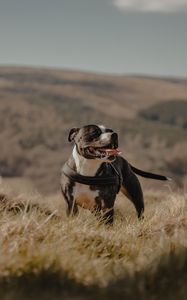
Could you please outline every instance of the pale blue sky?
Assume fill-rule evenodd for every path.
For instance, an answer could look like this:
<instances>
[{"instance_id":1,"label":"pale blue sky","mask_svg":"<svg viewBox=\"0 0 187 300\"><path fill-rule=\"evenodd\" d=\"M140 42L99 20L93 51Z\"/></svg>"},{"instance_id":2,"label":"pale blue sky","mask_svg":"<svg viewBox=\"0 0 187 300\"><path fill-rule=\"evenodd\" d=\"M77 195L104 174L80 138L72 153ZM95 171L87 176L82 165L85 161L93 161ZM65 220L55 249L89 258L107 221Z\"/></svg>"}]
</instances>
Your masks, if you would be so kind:
<instances>
[{"instance_id":1,"label":"pale blue sky","mask_svg":"<svg viewBox=\"0 0 187 300\"><path fill-rule=\"evenodd\" d=\"M173 12L167 12L168 3L178 1L176 0L158 0L161 3L165 2L165 8L161 7L155 11L144 11L142 4L146 0L141 0L141 10L137 6L138 0L132 0L133 5L126 7L129 0L0 0L0 65L23 65L46 66L112 73L135 74L165 75L187 77L187 15L185 7L186 0L179 0L183 5L182 9L173 8ZM155 3L156 0L149 0Z\"/></svg>"}]
</instances>

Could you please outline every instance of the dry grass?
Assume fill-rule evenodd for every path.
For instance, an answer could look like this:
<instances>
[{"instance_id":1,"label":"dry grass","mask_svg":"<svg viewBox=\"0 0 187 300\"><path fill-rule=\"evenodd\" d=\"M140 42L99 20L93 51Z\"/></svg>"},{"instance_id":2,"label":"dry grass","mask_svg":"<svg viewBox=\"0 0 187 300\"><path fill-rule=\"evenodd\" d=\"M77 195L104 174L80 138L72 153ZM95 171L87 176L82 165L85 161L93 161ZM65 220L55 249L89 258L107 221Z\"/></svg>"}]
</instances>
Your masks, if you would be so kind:
<instances>
[{"instance_id":1,"label":"dry grass","mask_svg":"<svg viewBox=\"0 0 187 300\"><path fill-rule=\"evenodd\" d=\"M70 128L91 122L108 124L120 134L120 146L124 155L131 163L139 168L165 174L172 177L181 187L187 183L185 160L186 156L186 129L174 124L170 126L159 121L155 122L145 120L139 117L140 110L149 109L151 113L154 105L158 104L162 109L162 103L179 100L186 101L187 87L185 80L98 75L76 72L22 68L4 68L0 67L0 140L1 144L0 157L0 175L9 178L0 180L0 300L18 300L33 299L48 300L73 299L77 300L88 299L108 300L117 299L160 299L187 299L187 293L187 234L187 198L185 192L175 193L166 191L166 187L152 181L141 182L160 191L146 191L146 208L144 220L138 221L132 204L119 195L116 205L116 216L114 226L110 227L102 225L88 211L80 210L79 217L67 219L61 195L55 194L44 198L35 192L35 187L48 195L59 189L59 179L60 167L69 155L73 146L67 143L67 135ZM11 186L12 192L6 189ZM21 177L15 179L11 176Z\"/></svg>"},{"instance_id":2,"label":"dry grass","mask_svg":"<svg viewBox=\"0 0 187 300\"><path fill-rule=\"evenodd\" d=\"M147 192L146 197L146 210L144 220L138 221L131 203L120 195L116 205L116 215L114 227L101 226L92 214L87 211L81 210L78 217L68 219L65 215L63 203L60 195L55 195L48 198L42 198L37 195L17 197L13 199L12 196L2 196L6 192L2 190L0 200L0 277L1 287L8 287L11 280L24 282L24 289L31 284L32 288L38 284L37 293L41 288L41 280L45 281L48 294L51 298L42 299L59 299L59 291L63 292L63 299L84 299L97 299L112 299L123 296L128 299L145 298L154 299L158 296L162 299L183 299L187 294L185 283L186 278L187 252L187 237L186 233L187 227L187 198L185 193L175 194L161 194L157 192ZM0 292L1 299L5 299L4 292ZM58 293L53 291L53 286L57 286Z\"/></svg>"}]
</instances>

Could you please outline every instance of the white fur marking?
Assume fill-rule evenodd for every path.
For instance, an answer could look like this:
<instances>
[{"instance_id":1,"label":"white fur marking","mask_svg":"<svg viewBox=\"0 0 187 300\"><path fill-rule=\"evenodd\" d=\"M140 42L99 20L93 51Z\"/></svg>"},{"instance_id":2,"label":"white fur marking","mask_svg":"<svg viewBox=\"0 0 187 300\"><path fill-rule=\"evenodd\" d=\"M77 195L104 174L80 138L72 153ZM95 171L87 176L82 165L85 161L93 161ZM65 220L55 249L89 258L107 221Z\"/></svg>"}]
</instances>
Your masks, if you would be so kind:
<instances>
[{"instance_id":1,"label":"white fur marking","mask_svg":"<svg viewBox=\"0 0 187 300\"><path fill-rule=\"evenodd\" d=\"M104 125L99 125L97 126L101 129L102 133L104 133L106 128Z\"/></svg>"},{"instance_id":2,"label":"white fur marking","mask_svg":"<svg viewBox=\"0 0 187 300\"><path fill-rule=\"evenodd\" d=\"M93 210L95 206L96 205L95 200L96 197L100 195L98 190L94 191L91 191L89 186L83 184L77 183L73 189L74 198L77 204L85 208ZM95 160L87 159L83 157L77 152L76 147L74 147L73 152L73 158L74 158L77 170L78 173L85 176L94 176L96 173L102 162L101 160Z\"/></svg>"},{"instance_id":3,"label":"white fur marking","mask_svg":"<svg viewBox=\"0 0 187 300\"><path fill-rule=\"evenodd\" d=\"M108 133L102 133L100 137L100 139L102 142L106 142L110 143L111 134L113 133L110 132Z\"/></svg>"},{"instance_id":4,"label":"white fur marking","mask_svg":"<svg viewBox=\"0 0 187 300\"><path fill-rule=\"evenodd\" d=\"M76 149L76 145L73 150L73 158L74 158L77 170L77 172L81 174L81 175L88 176L95 176L96 173L100 166L103 162L101 159L87 159L80 155L79 154Z\"/></svg>"}]
</instances>

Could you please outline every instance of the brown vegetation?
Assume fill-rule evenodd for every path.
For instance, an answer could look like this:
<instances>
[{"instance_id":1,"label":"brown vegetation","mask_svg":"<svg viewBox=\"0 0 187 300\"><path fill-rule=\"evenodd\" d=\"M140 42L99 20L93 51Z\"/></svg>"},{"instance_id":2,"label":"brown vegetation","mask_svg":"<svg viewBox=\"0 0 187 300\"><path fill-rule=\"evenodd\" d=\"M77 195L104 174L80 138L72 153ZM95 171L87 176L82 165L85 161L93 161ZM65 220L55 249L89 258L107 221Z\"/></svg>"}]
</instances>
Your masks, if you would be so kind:
<instances>
[{"instance_id":1,"label":"brown vegetation","mask_svg":"<svg viewBox=\"0 0 187 300\"><path fill-rule=\"evenodd\" d=\"M126 299L186 299L187 291L186 287L187 241L186 235L187 223L187 204L185 194L162 193L150 191L146 195L146 208L144 220L138 221L133 206L123 196L119 196L116 205L116 216L114 225L110 227L99 224L95 217L88 211L81 209L78 217L68 219L65 215L65 211L61 196L55 195L45 198L36 195L30 196L28 195L13 197L1 187L0 209L0 299L30 299L113 299L121 298Z\"/></svg>"},{"instance_id":2,"label":"brown vegetation","mask_svg":"<svg viewBox=\"0 0 187 300\"><path fill-rule=\"evenodd\" d=\"M136 166L147 170L164 173L172 177L181 187L186 181L185 176L186 142L186 116L184 106L187 102L187 86L185 80L180 80L156 78L99 75L86 73L44 69L20 68L10 68L0 67L0 74L0 174L4 177L24 176L30 178L42 193L56 192L59 188L59 179L60 167L70 153L72 145L67 144L67 133L71 127L91 123L103 123L115 129L119 133L121 148L124 156ZM157 120L151 119L152 114L155 114L156 109ZM168 118L176 121L172 125L168 123ZM162 109L164 104L165 108L165 115ZM182 123L180 122L182 111Z\"/></svg>"},{"instance_id":3,"label":"brown vegetation","mask_svg":"<svg viewBox=\"0 0 187 300\"><path fill-rule=\"evenodd\" d=\"M187 144L186 139L186 126L187 80L171 79L99 75L77 72L55 70L23 68L6 68L0 67L0 170L0 197L0 300L26 299L45 300L119 299L162 300L186 299L187 295L186 281L187 255L186 249L187 209L186 192L173 192L171 184L141 179L145 196L146 207L144 220L138 221L131 203L119 194L116 204L116 217L113 227L104 226L88 211L81 209L78 217L68 219L65 214L64 202L59 192L59 175L61 166L71 152L72 146L66 141L69 128L90 123L106 124L118 132L123 155L134 165L145 170L162 173L173 177L173 182L181 186L187 184L186 165ZM36 189L47 195L41 196Z\"/></svg>"}]
</instances>

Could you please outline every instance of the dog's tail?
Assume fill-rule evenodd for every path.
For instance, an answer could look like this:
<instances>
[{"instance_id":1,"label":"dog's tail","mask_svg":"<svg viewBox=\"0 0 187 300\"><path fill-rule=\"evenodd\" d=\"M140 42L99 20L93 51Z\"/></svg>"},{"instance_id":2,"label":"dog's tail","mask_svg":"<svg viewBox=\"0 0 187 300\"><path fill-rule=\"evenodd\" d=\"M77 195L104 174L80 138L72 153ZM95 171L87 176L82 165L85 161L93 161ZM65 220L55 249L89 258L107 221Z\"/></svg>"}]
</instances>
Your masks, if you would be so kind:
<instances>
[{"instance_id":1,"label":"dog's tail","mask_svg":"<svg viewBox=\"0 0 187 300\"><path fill-rule=\"evenodd\" d=\"M133 169L134 174L135 172L136 174L146 178L149 178L159 180L165 181L168 180L172 180L171 178L161 175L155 174L148 172L146 172L142 170L136 168L131 165L130 164L132 171Z\"/></svg>"}]
</instances>

